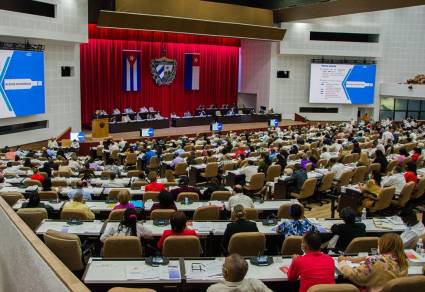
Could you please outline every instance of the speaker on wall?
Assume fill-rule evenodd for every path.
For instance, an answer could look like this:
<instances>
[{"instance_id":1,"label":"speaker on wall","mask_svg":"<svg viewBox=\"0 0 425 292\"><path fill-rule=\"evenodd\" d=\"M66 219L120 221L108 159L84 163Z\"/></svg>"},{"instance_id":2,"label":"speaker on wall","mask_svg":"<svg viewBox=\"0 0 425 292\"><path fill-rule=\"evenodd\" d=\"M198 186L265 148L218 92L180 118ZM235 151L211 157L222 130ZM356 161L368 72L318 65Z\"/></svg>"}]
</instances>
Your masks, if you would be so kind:
<instances>
[{"instance_id":1,"label":"speaker on wall","mask_svg":"<svg viewBox=\"0 0 425 292\"><path fill-rule=\"evenodd\" d=\"M277 70L277 78L289 78L290 74L290 71L283 71L279 70L278 72Z\"/></svg>"}]
</instances>

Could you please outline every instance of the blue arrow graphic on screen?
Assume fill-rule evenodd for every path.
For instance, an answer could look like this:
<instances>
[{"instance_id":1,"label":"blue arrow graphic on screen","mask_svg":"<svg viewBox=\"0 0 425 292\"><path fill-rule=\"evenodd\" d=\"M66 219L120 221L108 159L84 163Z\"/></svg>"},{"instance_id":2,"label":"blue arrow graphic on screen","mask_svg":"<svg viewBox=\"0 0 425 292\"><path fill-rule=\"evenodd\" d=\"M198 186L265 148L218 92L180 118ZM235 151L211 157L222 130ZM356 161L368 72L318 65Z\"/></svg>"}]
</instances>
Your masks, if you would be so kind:
<instances>
[{"instance_id":1,"label":"blue arrow graphic on screen","mask_svg":"<svg viewBox=\"0 0 425 292\"><path fill-rule=\"evenodd\" d=\"M349 76L350 76L352 69L350 68L347 74L342 82L342 86L344 90L347 100L351 100L349 93L347 91L346 84Z\"/></svg>"},{"instance_id":2,"label":"blue arrow graphic on screen","mask_svg":"<svg viewBox=\"0 0 425 292\"><path fill-rule=\"evenodd\" d=\"M0 75L0 92L7 106L9 111L13 111L12 107L4 89L3 86L4 79L8 68L10 63L11 58L9 57L7 57L5 63L5 65Z\"/></svg>"},{"instance_id":3,"label":"blue arrow graphic on screen","mask_svg":"<svg viewBox=\"0 0 425 292\"><path fill-rule=\"evenodd\" d=\"M351 101L351 104L373 104L375 87L376 65L374 64L370 64L366 65L355 65L348 71L347 75L343 81L342 85L344 89L347 99Z\"/></svg>"},{"instance_id":4,"label":"blue arrow graphic on screen","mask_svg":"<svg viewBox=\"0 0 425 292\"><path fill-rule=\"evenodd\" d=\"M154 136L154 129L153 128L149 128L148 131L148 135L152 137Z\"/></svg>"},{"instance_id":5,"label":"blue arrow graphic on screen","mask_svg":"<svg viewBox=\"0 0 425 292\"><path fill-rule=\"evenodd\" d=\"M84 142L85 136L86 135L82 132L79 132L77 137L79 141L80 142Z\"/></svg>"}]
</instances>

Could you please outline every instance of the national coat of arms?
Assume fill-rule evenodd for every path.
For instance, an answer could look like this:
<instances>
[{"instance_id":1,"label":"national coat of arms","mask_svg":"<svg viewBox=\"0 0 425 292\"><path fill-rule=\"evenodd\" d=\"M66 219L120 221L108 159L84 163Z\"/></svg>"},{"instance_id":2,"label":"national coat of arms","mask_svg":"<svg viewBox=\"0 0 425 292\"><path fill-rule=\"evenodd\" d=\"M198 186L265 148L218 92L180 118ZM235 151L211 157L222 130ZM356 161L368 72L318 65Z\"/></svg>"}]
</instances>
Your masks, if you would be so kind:
<instances>
[{"instance_id":1,"label":"national coat of arms","mask_svg":"<svg viewBox=\"0 0 425 292\"><path fill-rule=\"evenodd\" d=\"M162 85L169 85L174 81L176 74L177 63L176 60L171 59L164 57L157 59L153 59L151 62L151 72L156 84L161 86Z\"/></svg>"}]
</instances>

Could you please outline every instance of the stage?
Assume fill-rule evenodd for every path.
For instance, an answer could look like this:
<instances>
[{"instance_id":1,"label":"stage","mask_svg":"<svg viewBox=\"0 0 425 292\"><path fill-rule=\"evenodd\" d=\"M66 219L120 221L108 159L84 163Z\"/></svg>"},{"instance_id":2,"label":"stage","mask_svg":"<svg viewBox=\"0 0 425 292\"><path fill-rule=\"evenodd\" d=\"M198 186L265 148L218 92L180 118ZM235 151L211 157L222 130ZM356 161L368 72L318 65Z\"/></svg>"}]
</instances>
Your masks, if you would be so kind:
<instances>
[{"instance_id":1,"label":"stage","mask_svg":"<svg viewBox=\"0 0 425 292\"><path fill-rule=\"evenodd\" d=\"M155 132L154 138L162 138L183 136L184 135L189 136L193 136L202 133L211 133L209 125L202 125L200 126L178 127L172 127L161 129L156 129ZM268 122L259 122L257 123L233 124L227 124L223 125L223 132L234 131L259 130L268 128ZM140 140L140 131L132 131L134 132L111 133L110 138L117 140L123 139L128 140ZM306 124L304 123L291 120L281 120L280 127L297 126L302 126ZM90 132L86 132L86 139L84 143L98 143L106 138L93 138Z\"/></svg>"},{"instance_id":2,"label":"stage","mask_svg":"<svg viewBox=\"0 0 425 292\"><path fill-rule=\"evenodd\" d=\"M209 125L203 125L199 126L179 127L172 127L161 129L156 129L153 139L158 138L177 138L184 135L189 136L195 136L202 133L211 133ZM256 123L228 124L223 125L223 132L233 131L240 132L250 130L256 131L261 130L265 130L269 127L267 122L260 122ZM100 141L107 139L107 138L93 138L91 132L86 132L85 142L80 143L80 155L88 155L90 151L90 148L98 145ZM107 137L117 141L123 139L132 142L140 140L140 131L134 131L132 132L112 133ZM285 128L291 126L295 126L297 127L306 125L306 123L292 120L281 120L280 127Z\"/></svg>"}]
</instances>

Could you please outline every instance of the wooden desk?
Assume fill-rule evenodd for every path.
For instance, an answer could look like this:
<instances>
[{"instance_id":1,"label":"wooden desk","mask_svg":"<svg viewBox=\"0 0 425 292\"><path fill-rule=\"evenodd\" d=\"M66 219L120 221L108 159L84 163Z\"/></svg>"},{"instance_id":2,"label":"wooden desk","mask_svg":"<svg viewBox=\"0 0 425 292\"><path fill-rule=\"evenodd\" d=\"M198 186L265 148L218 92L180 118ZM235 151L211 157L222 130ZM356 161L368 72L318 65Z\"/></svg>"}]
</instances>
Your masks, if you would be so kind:
<instances>
[{"instance_id":1,"label":"wooden desk","mask_svg":"<svg viewBox=\"0 0 425 292\"><path fill-rule=\"evenodd\" d=\"M142 128L152 128L157 129L168 128L169 126L169 119L153 119L151 120L133 121L129 122L125 122L109 123L110 133L130 132L134 131L138 131Z\"/></svg>"},{"instance_id":2,"label":"wooden desk","mask_svg":"<svg viewBox=\"0 0 425 292\"><path fill-rule=\"evenodd\" d=\"M51 229L56 231L69 233L74 234L81 236L91 236L100 237L101 232L104 226L105 222L97 220L91 221L83 221L81 225L72 225L68 224L66 220L55 220L45 219L36 230L36 235L42 235L47 232L47 230Z\"/></svg>"},{"instance_id":3,"label":"wooden desk","mask_svg":"<svg viewBox=\"0 0 425 292\"><path fill-rule=\"evenodd\" d=\"M154 267L147 265L143 259L113 259L91 258L82 277L83 282L93 291L106 291L114 286L141 287L161 288L165 285L179 287L182 282L182 274L180 260L171 260L167 266Z\"/></svg>"}]
</instances>

